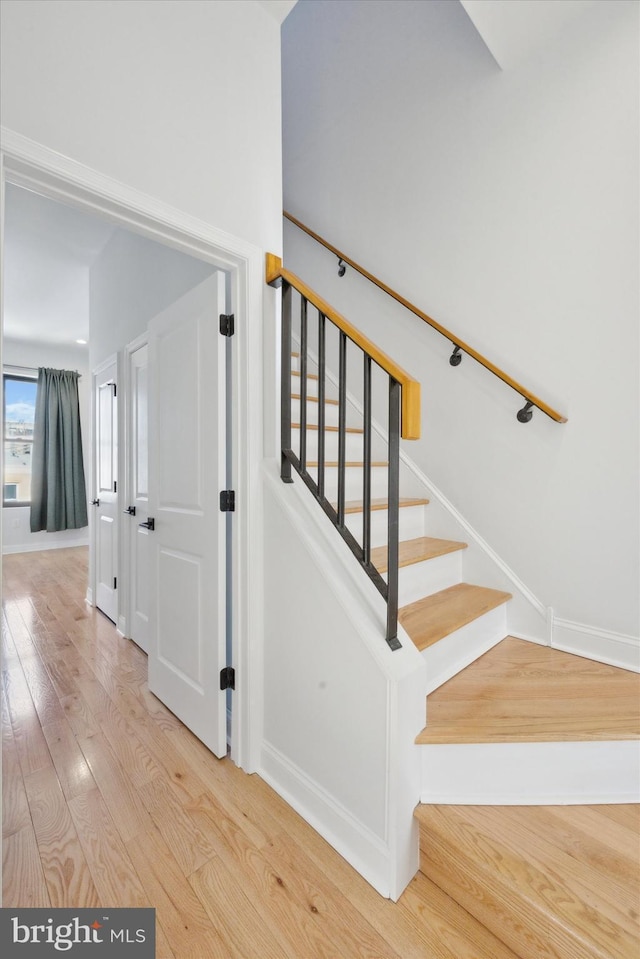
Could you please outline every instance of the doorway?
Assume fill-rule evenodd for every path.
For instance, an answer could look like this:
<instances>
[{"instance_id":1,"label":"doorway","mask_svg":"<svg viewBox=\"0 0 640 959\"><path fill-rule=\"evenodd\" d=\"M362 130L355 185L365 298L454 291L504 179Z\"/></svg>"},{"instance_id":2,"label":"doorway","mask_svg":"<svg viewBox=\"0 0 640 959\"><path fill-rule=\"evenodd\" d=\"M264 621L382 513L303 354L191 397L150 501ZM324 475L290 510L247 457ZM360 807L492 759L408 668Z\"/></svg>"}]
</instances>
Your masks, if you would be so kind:
<instances>
[{"instance_id":1,"label":"doorway","mask_svg":"<svg viewBox=\"0 0 640 959\"><path fill-rule=\"evenodd\" d=\"M233 355L234 382L243 385L233 396L233 420L236 440L231 471L237 479L236 490L246 506L246 512L233 526L233 596L236 607L230 641L236 667L243 664L235 689L231 744L232 759L251 772L257 765L252 749L252 732L259 729L259 695L251 696L252 685L259 690L258 672L252 672L251 665L255 653L259 664L260 611L248 598L260 593L260 559L248 535L259 528L257 501L250 494L251 477L254 488L257 469L251 467L251 461L258 466L262 423L248 407L249 383L254 387L261 380L262 255L249 244L234 240L212 227L194 229L194 220L156 204L153 200L92 171L87 176L62 157L33 151L21 143L5 145L3 177L6 181L106 218L117 225L135 229L141 235L211 264L227 275L232 310L236 315L236 324L244 329ZM116 523L122 524L120 503Z\"/></svg>"}]
</instances>

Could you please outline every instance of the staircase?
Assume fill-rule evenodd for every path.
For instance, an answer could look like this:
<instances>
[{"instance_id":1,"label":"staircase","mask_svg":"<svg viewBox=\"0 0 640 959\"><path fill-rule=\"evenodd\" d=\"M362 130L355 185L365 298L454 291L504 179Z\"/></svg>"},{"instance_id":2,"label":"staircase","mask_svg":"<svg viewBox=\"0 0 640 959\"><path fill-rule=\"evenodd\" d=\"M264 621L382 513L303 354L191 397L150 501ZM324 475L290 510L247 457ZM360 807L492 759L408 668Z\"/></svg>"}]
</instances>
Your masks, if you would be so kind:
<instances>
[{"instance_id":1,"label":"staircase","mask_svg":"<svg viewBox=\"0 0 640 959\"><path fill-rule=\"evenodd\" d=\"M582 802L586 790L595 803L620 802L621 793L633 794L637 782L640 686L636 675L509 636L508 612L511 593L464 580L465 542L430 536L430 502L409 478L409 487L400 498L399 623L427 663L427 724L417 740L421 753L423 794L416 812L421 838L420 870L522 959L630 959L638 954L638 844L640 825L631 805L564 807L548 803ZM355 538L362 532L363 435L358 408L350 402L347 422L345 523ZM387 571L387 465L381 448L372 462L371 561L383 578ZM337 397L325 395L325 480L328 499L337 497ZM318 409L317 374L307 373L307 469L317 481ZM292 448L300 444L300 372L292 356Z\"/></svg>"}]
</instances>

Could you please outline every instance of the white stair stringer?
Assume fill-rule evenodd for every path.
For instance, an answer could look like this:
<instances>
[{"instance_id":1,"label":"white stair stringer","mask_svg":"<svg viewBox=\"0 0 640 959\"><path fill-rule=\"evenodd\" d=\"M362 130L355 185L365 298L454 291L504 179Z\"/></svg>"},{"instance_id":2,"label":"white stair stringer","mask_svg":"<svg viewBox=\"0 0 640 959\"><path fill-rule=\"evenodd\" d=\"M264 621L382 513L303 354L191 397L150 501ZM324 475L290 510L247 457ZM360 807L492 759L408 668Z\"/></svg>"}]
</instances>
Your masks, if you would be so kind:
<instances>
[{"instance_id":1,"label":"white stair stringer","mask_svg":"<svg viewBox=\"0 0 640 959\"><path fill-rule=\"evenodd\" d=\"M599 741L505 742L419 745L421 768L421 802L433 804L474 805L537 805L639 803L640 757L637 740Z\"/></svg>"},{"instance_id":2,"label":"white stair stringer","mask_svg":"<svg viewBox=\"0 0 640 959\"><path fill-rule=\"evenodd\" d=\"M507 603L502 603L421 651L423 657L427 665L427 695L465 668L505 638L507 634Z\"/></svg>"}]
</instances>

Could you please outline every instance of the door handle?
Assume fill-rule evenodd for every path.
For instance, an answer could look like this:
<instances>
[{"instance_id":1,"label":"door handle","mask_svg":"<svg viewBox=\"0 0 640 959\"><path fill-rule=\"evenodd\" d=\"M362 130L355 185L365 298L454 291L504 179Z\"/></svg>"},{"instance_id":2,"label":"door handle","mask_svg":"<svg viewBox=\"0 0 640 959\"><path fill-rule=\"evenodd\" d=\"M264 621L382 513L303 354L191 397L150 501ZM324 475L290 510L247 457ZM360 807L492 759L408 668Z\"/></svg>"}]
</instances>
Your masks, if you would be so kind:
<instances>
[{"instance_id":1,"label":"door handle","mask_svg":"<svg viewBox=\"0 0 640 959\"><path fill-rule=\"evenodd\" d=\"M122 512L126 514L128 514L134 516L136 515L136 507L134 506L130 506Z\"/></svg>"},{"instance_id":2,"label":"door handle","mask_svg":"<svg viewBox=\"0 0 640 959\"><path fill-rule=\"evenodd\" d=\"M139 523L139 526L146 528L151 531L153 531L155 527L155 523L154 518L150 518L145 522Z\"/></svg>"},{"instance_id":3,"label":"door handle","mask_svg":"<svg viewBox=\"0 0 640 959\"><path fill-rule=\"evenodd\" d=\"M91 505L98 506L100 505L100 500L98 499L93 499L91 503Z\"/></svg>"}]
</instances>

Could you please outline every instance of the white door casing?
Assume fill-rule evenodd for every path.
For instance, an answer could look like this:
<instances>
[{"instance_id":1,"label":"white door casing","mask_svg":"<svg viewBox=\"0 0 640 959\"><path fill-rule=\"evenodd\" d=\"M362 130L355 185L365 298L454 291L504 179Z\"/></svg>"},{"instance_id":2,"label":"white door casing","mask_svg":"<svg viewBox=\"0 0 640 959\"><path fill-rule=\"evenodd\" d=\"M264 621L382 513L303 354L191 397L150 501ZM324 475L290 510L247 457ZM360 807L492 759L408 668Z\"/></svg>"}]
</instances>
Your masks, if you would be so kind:
<instances>
[{"instance_id":1,"label":"white door casing","mask_svg":"<svg viewBox=\"0 0 640 959\"><path fill-rule=\"evenodd\" d=\"M224 340L219 331L219 315L224 312L224 274L218 271L157 316L149 326L149 517L155 525L148 535L150 559L149 598L150 625L149 644L149 687L218 757L226 754L226 695L220 691L220 672L225 664L225 522L219 507L219 493L225 486L225 389Z\"/></svg>"},{"instance_id":2,"label":"white door casing","mask_svg":"<svg viewBox=\"0 0 640 959\"><path fill-rule=\"evenodd\" d=\"M79 163L6 127L2 127L0 154L0 190L6 181L94 214L104 216L125 229L132 229L144 236L200 258L228 272L232 296L228 305L236 315L236 334L233 339L233 471L237 502L233 523L233 634L235 681L231 758L249 773L259 770L261 763L263 701L262 514L262 472L264 443L276 458L275 434L269 425L276 422L277 405L275 391L263 390L263 357L276 355L275 325L265 324L265 308L275 312L276 291L264 289L264 249L242 237L234 236L204 220L200 220L94 168ZM87 603L95 604L95 543L92 536Z\"/></svg>"},{"instance_id":3,"label":"white door casing","mask_svg":"<svg viewBox=\"0 0 640 959\"><path fill-rule=\"evenodd\" d=\"M118 616L117 578L118 574L118 511L117 475L118 457L117 379L117 360L113 356L93 373L94 395L94 428L95 432L94 511L95 605L116 624Z\"/></svg>"},{"instance_id":4,"label":"white door casing","mask_svg":"<svg viewBox=\"0 0 640 959\"><path fill-rule=\"evenodd\" d=\"M149 530L139 525L148 519L148 350L147 336L145 335L127 346L126 353L127 374L126 413L126 505L123 519L126 530L126 544L128 567L128 601L127 634L143 651L148 652L149 618Z\"/></svg>"}]
</instances>

